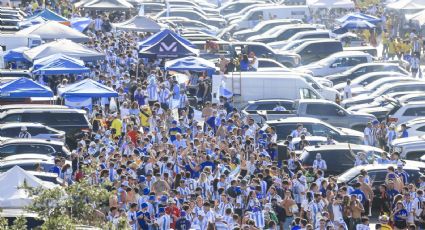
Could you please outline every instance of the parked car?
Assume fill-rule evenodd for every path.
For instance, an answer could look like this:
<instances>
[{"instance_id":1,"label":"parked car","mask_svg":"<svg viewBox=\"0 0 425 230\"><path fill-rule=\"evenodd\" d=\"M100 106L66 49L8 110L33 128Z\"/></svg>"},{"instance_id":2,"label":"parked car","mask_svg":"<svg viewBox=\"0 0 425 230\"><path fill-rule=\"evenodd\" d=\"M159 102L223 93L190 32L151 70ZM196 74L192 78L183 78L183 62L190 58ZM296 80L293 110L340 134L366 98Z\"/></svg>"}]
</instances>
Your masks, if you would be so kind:
<instances>
[{"instance_id":1,"label":"parked car","mask_svg":"<svg viewBox=\"0 0 425 230\"><path fill-rule=\"evenodd\" d=\"M331 75L324 77L330 80L334 83L334 85L342 83L344 83L348 80L352 80L359 76L369 73L378 72L395 72L400 73L405 75L409 75L409 72L408 72L403 68L398 65L400 64L392 63L377 62L374 62L370 63L365 63L357 65L341 73L339 73Z\"/></svg>"},{"instance_id":2,"label":"parked car","mask_svg":"<svg viewBox=\"0 0 425 230\"><path fill-rule=\"evenodd\" d=\"M329 135L335 140L339 142L346 142L350 143L359 144L363 143L363 133L354 130L343 128L337 128L316 118L302 117L292 117L284 119L267 121L261 129L265 130L269 127L275 127L277 135L279 140L285 139L294 130L295 130L298 124L302 124L312 136L321 136L325 137Z\"/></svg>"},{"instance_id":3,"label":"parked car","mask_svg":"<svg viewBox=\"0 0 425 230\"><path fill-rule=\"evenodd\" d=\"M302 44L296 48L291 51L301 56L300 65L307 65L314 62L319 61L333 54L343 51L342 43L333 39L322 39L318 40L307 41Z\"/></svg>"},{"instance_id":4,"label":"parked car","mask_svg":"<svg viewBox=\"0 0 425 230\"><path fill-rule=\"evenodd\" d=\"M66 132L66 138L67 144L73 145L75 146L76 139L80 137L85 133L90 131L91 125L86 116L86 111L82 110L65 108L67 109L52 109L48 108L40 109L12 109L4 112L0 114L0 124L8 123L25 122L33 122L40 123L55 129L61 130Z\"/></svg>"},{"instance_id":5,"label":"parked car","mask_svg":"<svg viewBox=\"0 0 425 230\"><path fill-rule=\"evenodd\" d=\"M247 41L256 42L270 43L278 41L285 41L287 40L295 34L299 32L306 31L313 31L317 30L317 26L309 24L297 24L295 25L289 25L281 26L280 29L275 32L270 34L268 33L266 34L253 36L248 38Z\"/></svg>"},{"instance_id":6,"label":"parked car","mask_svg":"<svg viewBox=\"0 0 425 230\"><path fill-rule=\"evenodd\" d=\"M0 124L0 136L3 137L14 138L18 138L22 127L25 127L30 134L32 138L65 142L65 132L63 131L57 130L39 123L18 122L15 123Z\"/></svg>"},{"instance_id":7,"label":"parked car","mask_svg":"<svg viewBox=\"0 0 425 230\"><path fill-rule=\"evenodd\" d=\"M341 51L343 52L338 52L331 55L319 61L303 66L299 67L301 69L307 69L313 72L314 76L319 77L323 77L340 72L344 71L356 65L373 61L373 57L370 55L362 52L356 51L349 52L347 51Z\"/></svg>"},{"instance_id":8,"label":"parked car","mask_svg":"<svg viewBox=\"0 0 425 230\"><path fill-rule=\"evenodd\" d=\"M13 109L19 109L23 108L30 109L43 109L47 108L52 109L65 109L69 108L68 106L60 105L41 104L11 104L7 105L1 105L0 108L0 113Z\"/></svg>"},{"instance_id":9,"label":"parked car","mask_svg":"<svg viewBox=\"0 0 425 230\"><path fill-rule=\"evenodd\" d=\"M341 102L341 106L347 108L354 105L368 103L372 102L374 99L380 96L389 94L390 93L400 92L415 91L420 91L425 92L425 82L419 81L413 81L411 82L405 82L386 84L377 89L376 91L367 95L366 94L360 95L344 100Z\"/></svg>"},{"instance_id":10,"label":"parked car","mask_svg":"<svg viewBox=\"0 0 425 230\"><path fill-rule=\"evenodd\" d=\"M328 123L335 126L340 127L351 128L356 130L363 131L367 122L377 119L373 115L351 112L344 109L334 102L325 100L315 99L303 99L297 101L294 105L295 110L275 111L268 111L263 115L266 120L273 120L282 119L290 117L310 117L319 119Z\"/></svg>"},{"instance_id":11,"label":"parked car","mask_svg":"<svg viewBox=\"0 0 425 230\"><path fill-rule=\"evenodd\" d=\"M415 102L410 102L406 104L400 104L392 109L388 115L388 121L401 124L405 122L416 118L423 117L425 116L425 101L417 101Z\"/></svg>"},{"instance_id":12,"label":"parked car","mask_svg":"<svg viewBox=\"0 0 425 230\"><path fill-rule=\"evenodd\" d=\"M226 15L239 12L245 8L252 5L265 3L265 1L261 1L257 0L253 1L252 0L249 0L245 1L239 1L229 2L221 6L219 9L221 15Z\"/></svg>"},{"instance_id":13,"label":"parked car","mask_svg":"<svg viewBox=\"0 0 425 230\"><path fill-rule=\"evenodd\" d=\"M403 159L412 160L420 160L421 157L424 156L425 142L425 136L410 136L408 137L395 139L391 144L392 149L393 147L393 151L396 151L400 153L400 157Z\"/></svg>"},{"instance_id":14,"label":"parked car","mask_svg":"<svg viewBox=\"0 0 425 230\"><path fill-rule=\"evenodd\" d=\"M387 72L374 72L361 75L351 80L351 84L350 85L352 89L359 87L364 87L378 80L389 77L397 77L400 79L405 78L409 78L413 79L408 75L406 75L395 72L385 71ZM340 83L335 85L334 84L334 88L338 90L343 90L346 85L346 83Z\"/></svg>"},{"instance_id":15,"label":"parked car","mask_svg":"<svg viewBox=\"0 0 425 230\"><path fill-rule=\"evenodd\" d=\"M0 144L0 159L9 156L30 153L64 157L68 159L70 158L71 153L68 149L63 142L52 141L48 141L39 139L9 139L3 140Z\"/></svg>"},{"instance_id":16,"label":"parked car","mask_svg":"<svg viewBox=\"0 0 425 230\"><path fill-rule=\"evenodd\" d=\"M380 87L386 84L394 83L407 82L416 81L418 80L410 77L410 76L394 74L395 75L391 75L391 77L384 77L370 83L365 82L363 86L356 87L351 89L352 95L353 97L359 95L365 94L369 94L375 91ZM376 75L380 76L379 72L378 71ZM343 90L343 89L344 88L340 89Z\"/></svg>"},{"instance_id":17,"label":"parked car","mask_svg":"<svg viewBox=\"0 0 425 230\"><path fill-rule=\"evenodd\" d=\"M273 20L268 20L260 22L252 28L247 29L238 31L234 33L233 32L233 37L239 41L243 41L250 37L261 34L276 26L291 24L298 24L302 23L302 21L298 19L271 19Z\"/></svg>"},{"instance_id":18,"label":"parked car","mask_svg":"<svg viewBox=\"0 0 425 230\"><path fill-rule=\"evenodd\" d=\"M317 154L320 153L322 159L326 162L327 166L327 170L325 171L325 175L338 175L354 167L357 152L364 152L371 156L367 159L371 164L377 158L379 158L384 151L379 148L363 145L350 145L350 148L347 144L339 143L340 144L330 145L310 146L306 147L300 156L300 159L304 168L311 168L315 159Z\"/></svg>"},{"instance_id":19,"label":"parked car","mask_svg":"<svg viewBox=\"0 0 425 230\"><path fill-rule=\"evenodd\" d=\"M268 43L273 49L280 49L290 42L297 41L303 39L327 39L331 38L331 32L328 30L313 30L311 31L302 31L295 34L285 41L279 41Z\"/></svg>"},{"instance_id":20,"label":"parked car","mask_svg":"<svg viewBox=\"0 0 425 230\"><path fill-rule=\"evenodd\" d=\"M421 118L416 118L403 123L404 124L406 125L407 131L410 137L411 136L424 136L425 134L425 117L419 117ZM396 130L399 131L401 130L401 125L403 124L399 124Z\"/></svg>"}]
</instances>

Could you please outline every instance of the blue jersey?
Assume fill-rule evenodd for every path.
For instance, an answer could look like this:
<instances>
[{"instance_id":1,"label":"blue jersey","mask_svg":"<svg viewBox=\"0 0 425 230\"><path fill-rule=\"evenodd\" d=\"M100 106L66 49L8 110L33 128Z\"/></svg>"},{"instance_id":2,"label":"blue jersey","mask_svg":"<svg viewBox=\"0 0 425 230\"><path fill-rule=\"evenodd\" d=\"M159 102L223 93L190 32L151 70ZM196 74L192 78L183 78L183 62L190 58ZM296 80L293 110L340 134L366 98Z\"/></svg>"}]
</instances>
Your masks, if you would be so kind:
<instances>
[{"instance_id":1,"label":"blue jersey","mask_svg":"<svg viewBox=\"0 0 425 230\"><path fill-rule=\"evenodd\" d=\"M404 220L400 217L407 217L408 215L407 210L403 209L400 210L396 213L394 215L394 221L402 221Z\"/></svg>"},{"instance_id":2,"label":"blue jersey","mask_svg":"<svg viewBox=\"0 0 425 230\"><path fill-rule=\"evenodd\" d=\"M353 190L350 194L350 195L354 195L353 194L357 196L358 200L363 204L365 203L366 199L366 197L364 193L359 189L357 189Z\"/></svg>"},{"instance_id":3,"label":"blue jersey","mask_svg":"<svg viewBox=\"0 0 425 230\"><path fill-rule=\"evenodd\" d=\"M150 213L148 212L138 211L136 217L137 215L137 220L139 225L142 230L148 230L148 223L150 220ZM145 218L138 218L142 216Z\"/></svg>"}]
</instances>

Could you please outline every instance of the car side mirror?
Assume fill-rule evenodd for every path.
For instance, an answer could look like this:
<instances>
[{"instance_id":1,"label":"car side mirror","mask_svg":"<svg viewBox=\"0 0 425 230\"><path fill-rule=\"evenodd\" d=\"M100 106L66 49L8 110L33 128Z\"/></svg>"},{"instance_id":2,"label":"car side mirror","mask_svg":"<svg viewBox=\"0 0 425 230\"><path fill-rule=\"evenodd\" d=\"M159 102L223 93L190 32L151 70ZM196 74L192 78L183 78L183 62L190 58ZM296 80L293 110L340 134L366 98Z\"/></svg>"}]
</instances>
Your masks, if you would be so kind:
<instances>
[{"instance_id":1,"label":"car side mirror","mask_svg":"<svg viewBox=\"0 0 425 230\"><path fill-rule=\"evenodd\" d=\"M345 116L345 115L344 111L340 110L338 110L337 114L338 112L338 116Z\"/></svg>"}]
</instances>

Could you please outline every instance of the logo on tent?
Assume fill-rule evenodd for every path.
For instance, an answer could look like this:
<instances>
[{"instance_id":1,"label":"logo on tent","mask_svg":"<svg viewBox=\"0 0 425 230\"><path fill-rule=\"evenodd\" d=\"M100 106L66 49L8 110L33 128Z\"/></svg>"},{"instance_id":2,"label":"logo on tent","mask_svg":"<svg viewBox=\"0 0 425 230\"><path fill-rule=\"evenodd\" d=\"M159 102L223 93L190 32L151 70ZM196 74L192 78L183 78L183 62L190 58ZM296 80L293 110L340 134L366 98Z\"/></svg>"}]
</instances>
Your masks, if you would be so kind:
<instances>
[{"instance_id":1,"label":"logo on tent","mask_svg":"<svg viewBox=\"0 0 425 230\"><path fill-rule=\"evenodd\" d=\"M169 45L165 44L167 43L161 42L160 44L159 51L161 52L168 51L177 52L177 43L175 42L173 42Z\"/></svg>"}]
</instances>

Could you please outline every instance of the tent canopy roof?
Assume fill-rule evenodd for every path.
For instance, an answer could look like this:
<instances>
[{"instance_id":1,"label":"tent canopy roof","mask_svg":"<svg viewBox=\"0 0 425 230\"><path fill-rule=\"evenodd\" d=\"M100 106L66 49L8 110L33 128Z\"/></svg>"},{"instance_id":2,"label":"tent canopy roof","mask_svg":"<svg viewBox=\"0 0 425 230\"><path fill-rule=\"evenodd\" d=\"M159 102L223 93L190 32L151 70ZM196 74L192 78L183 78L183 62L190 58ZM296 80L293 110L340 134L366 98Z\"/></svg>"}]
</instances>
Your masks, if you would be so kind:
<instances>
[{"instance_id":1,"label":"tent canopy roof","mask_svg":"<svg viewBox=\"0 0 425 230\"><path fill-rule=\"evenodd\" d=\"M30 79L26 78L20 78L13 81L10 81L4 84L0 85L0 98L20 98L41 97L53 97L53 93L50 88L47 87L39 84Z\"/></svg>"},{"instance_id":2,"label":"tent canopy roof","mask_svg":"<svg viewBox=\"0 0 425 230\"><path fill-rule=\"evenodd\" d=\"M80 44L71 41L66 39L62 39L50 42L33 48L24 52L24 57L31 61L52 55L53 54L61 53L71 57L80 59L86 61L91 61L104 59L105 55L94 50L88 48Z\"/></svg>"},{"instance_id":3,"label":"tent canopy roof","mask_svg":"<svg viewBox=\"0 0 425 230\"><path fill-rule=\"evenodd\" d=\"M124 30L136 31L147 32L156 32L154 33L161 31L162 28L160 24L149 18L144 16L136 16L124 22L115 24L114 25L117 29Z\"/></svg>"},{"instance_id":4,"label":"tent canopy roof","mask_svg":"<svg viewBox=\"0 0 425 230\"><path fill-rule=\"evenodd\" d=\"M170 34L177 40L186 45L190 47L195 48L195 46L188 40L182 37L176 33L168 29L165 29L151 36L139 43L139 49L151 46L157 43L163 39L168 35Z\"/></svg>"},{"instance_id":5,"label":"tent canopy roof","mask_svg":"<svg viewBox=\"0 0 425 230\"><path fill-rule=\"evenodd\" d=\"M73 58L67 56L62 54L55 54L38 60L34 63L33 72L35 74L53 75L60 74L78 74L90 72L90 69L84 66L84 62L80 60Z\"/></svg>"},{"instance_id":6,"label":"tent canopy roof","mask_svg":"<svg viewBox=\"0 0 425 230\"><path fill-rule=\"evenodd\" d=\"M421 0L398 0L398 1L391 3L387 5L387 8L397 10L416 10L425 9L425 1Z\"/></svg>"},{"instance_id":7,"label":"tent canopy roof","mask_svg":"<svg viewBox=\"0 0 425 230\"><path fill-rule=\"evenodd\" d=\"M185 58L181 58L173 60L167 61L165 64L165 70L174 70L178 71L181 70L202 71L212 71L216 68L214 63L205 59L197 57L183 57Z\"/></svg>"},{"instance_id":8,"label":"tent canopy roof","mask_svg":"<svg viewBox=\"0 0 425 230\"><path fill-rule=\"evenodd\" d=\"M38 35L44 40L67 39L71 40L75 42L86 42L90 39L88 37L80 32L58 22L54 21L48 21L43 23L31 26L20 31L15 34L26 35L33 34Z\"/></svg>"},{"instance_id":9,"label":"tent canopy roof","mask_svg":"<svg viewBox=\"0 0 425 230\"><path fill-rule=\"evenodd\" d=\"M307 5L311 8L331 8L329 9L336 8L355 8L355 4L351 1L347 0L311 0L307 2Z\"/></svg>"},{"instance_id":10,"label":"tent canopy roof","mask_svg":"<svg viewBox=\"0 0 425 230\"><path fill-rule=\"evenodd\" d=\"M190 47L179 40L171 34L168 34L156 43L150 46L142 48L139 52L139 57L148 57L169 58L175 58L191 56L197 56L199 52L198 50Z\"/></svg>"},{"instance_id":11,"label":"tent canopy roof","mask_svg":"<svg viewBox=\"0 0 425 230\"><path fill-rule=\"evenodd\" d=\"M54 12L49 9L46 8L41 11L37 13L33 16L27 19L30 19L28 20L34 19L38 17L40 17L44 19L45 20L50 21L67 22L68 22L68 19Z\"/></svg>"},{"instance_id":12,"label":"tent canopy roof","mask_svg":"<svg viewBox=\"0 0 425 230\"><path fill-rule=\"evenodd\" d=\"M93 80L89 79L86 79L79 82L70 85L64 88L59 88L58 91L58 95L65 98L68 97L117 97L118 93L111 88L104 85Z\"/></svg>"},{"instance_id":13,"label":"tent canopy roof","mask_svg":"<svg viewBox=\"0 0 425 230\"><path fill-rule=\"evenodd\" d=\"M133 5L124 0L94 0L86 3L81 6L82 8L96 10L107 10L126 9L132 9L133 7Z\"/></svg>"},{"instance_id":14,"label":"tent canopy roof","mask_svg":"<svg viewBox=\"0 0 425 230\"><path fill-rule=\"evenodd\" d=\"M26 61L26 60L23 55L23 52L30 49L27 47L17 47L19 48L12 49L7 51L5 55L3 57L5 62L10 61Z\"/></svg>"}]
</instances>

